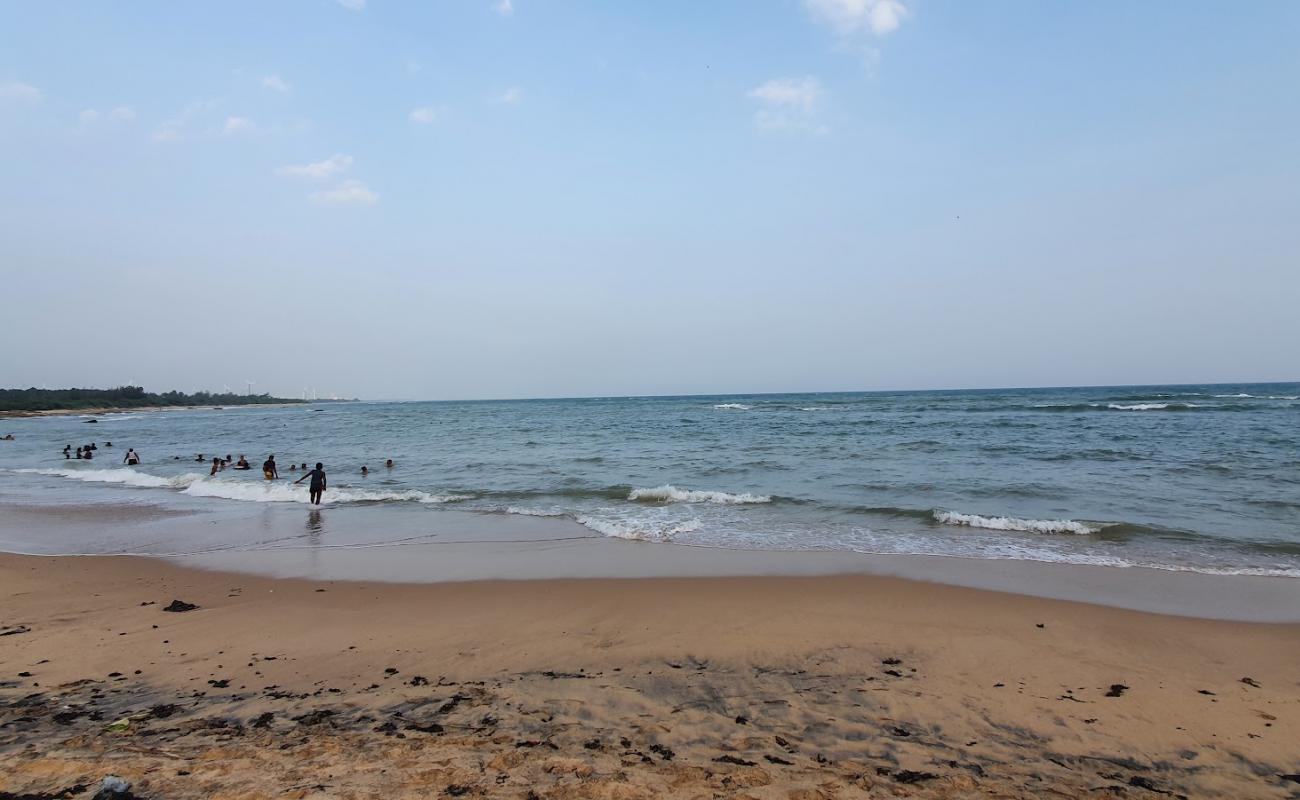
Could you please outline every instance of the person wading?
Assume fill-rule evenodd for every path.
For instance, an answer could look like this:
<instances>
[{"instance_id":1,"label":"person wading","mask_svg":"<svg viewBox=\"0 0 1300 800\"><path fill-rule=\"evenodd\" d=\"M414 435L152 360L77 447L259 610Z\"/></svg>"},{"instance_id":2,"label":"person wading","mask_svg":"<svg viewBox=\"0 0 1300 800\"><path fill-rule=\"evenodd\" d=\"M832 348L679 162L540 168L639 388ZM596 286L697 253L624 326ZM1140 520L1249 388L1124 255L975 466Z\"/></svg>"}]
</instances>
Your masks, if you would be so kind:
<instances>
[{"instance_id":1,"label":"person wading","mask_svg":"<svg viewBox=\"0 0 1300 800\"><path fill-rule=\"evenodd\" d=\"M310 502L315 505L319 505L321 501L321 496L327 487L326 473L323 469L323 463L317 462L314 469L308 472L294 482L295 485L309 478L311 479L309 487Z\"/></svg>"}]
</instances>

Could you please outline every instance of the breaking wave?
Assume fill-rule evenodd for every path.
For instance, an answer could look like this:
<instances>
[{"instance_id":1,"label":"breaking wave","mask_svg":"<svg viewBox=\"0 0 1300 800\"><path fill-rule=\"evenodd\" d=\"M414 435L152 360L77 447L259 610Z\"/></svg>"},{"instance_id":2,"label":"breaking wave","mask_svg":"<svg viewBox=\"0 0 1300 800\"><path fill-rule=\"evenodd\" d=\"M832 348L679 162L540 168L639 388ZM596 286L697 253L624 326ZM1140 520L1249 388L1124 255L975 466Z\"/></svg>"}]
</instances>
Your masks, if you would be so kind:
<instances>
[{"instance_id":1,"label":"breaking wave","mask_svg":"<svg viewBox=\"0 0 1300 800\"><path fill-rule=\"evenodd\" d=\"M161 477L125 468L99 469L46 469L17 469L13 472L68 478L88 482L112 483L147 488L170 488L183 489L203 477L198 473L188 473L170 478Z\"/></svg>"},{"instance_id":2,"label":"breaking wave","mask_svg":"<svg viewBox=\"0 0 1300 800\"><path fill-rule=\"evenodd\" d=\"M937 510L932 513L935 521L944 524L993 530L1016 531L1049 534L1065 534L1086 535L1098 533L1102 528L1071 520L1045 520L1023 519L1001 516L992 517Z\"/></svg>"},{"instance_id":3,"label":"breaking wave","mask_svg":"<svg viewBox=\"0 0 1300 800\"><path fill-rule=\"evenodd\" d=\"M251 481L212 480L198 480L187 486L183 491L186 495L256 502L310 502L307 487L280 483L258 483ZM381 491L347 488L329 488L322 496L322 504L377 502L411 502L433 505L457 502L472 499L471 495L447 494L435 494L415 490L393 491Z\"/></svg>"},{"instance_id":4,"label":"breaking wave","mask_svg":"<svg viewBox=\"0 0 1300 800\"><path fill-rule=\"evenodd\" d=\"M632 540L666 542L671 541L677 534L686 533L698 530L703 525L699 520L694 519L673 523L655 522L647 520L629 519L605 519L584 515L575 518L578 523L605 536Z\"/></svg>"},{"instance_id":5,"label":"breaking wave","mask_svg":"<svg viewBox=\"0 0 1300 800\"><path fill-rule=\"evenodd\" d=\"M668 484L653 488L635 488L626 496L629 501L652 502L711 503L729 505L771 503L771 496L746 493L729 493L717 491L704 491L681 489Z\"/></svg>"},{"instance_id":6,"label":"breaking wave","mask_svg":"<svg viewBox=\"0 0 1300 800\"><path fill-rule=\"evenodd\" d=\"M732 410L751 410L752 406L739 403L723 403L713 405L713 408L717 409Z\"/></svg>"}]
</instances>

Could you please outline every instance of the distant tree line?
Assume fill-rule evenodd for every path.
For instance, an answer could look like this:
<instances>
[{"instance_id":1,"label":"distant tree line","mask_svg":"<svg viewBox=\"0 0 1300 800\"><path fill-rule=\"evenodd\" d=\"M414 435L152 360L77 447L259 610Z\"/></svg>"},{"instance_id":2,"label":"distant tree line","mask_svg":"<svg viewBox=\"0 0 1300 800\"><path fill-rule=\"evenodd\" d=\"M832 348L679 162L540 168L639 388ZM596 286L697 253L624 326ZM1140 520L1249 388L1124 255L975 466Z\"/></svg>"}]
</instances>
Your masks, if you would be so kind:
<instances>
[{"instance_id":1,"label":"distant tree line","mask_svg":"<svg viewBox=\"0 0 1300 800\"><path fill-rule=\"evenodd\" d=\"M262 404L267 403L301 403L301 400L272 397L268 394L244 394L199 392L188 394L175 390L162 393L151 393L138 386L123 386L111 389L36 389L0 389L0 411L37 411L155 407Z\"/></svg>"}]
</instances>

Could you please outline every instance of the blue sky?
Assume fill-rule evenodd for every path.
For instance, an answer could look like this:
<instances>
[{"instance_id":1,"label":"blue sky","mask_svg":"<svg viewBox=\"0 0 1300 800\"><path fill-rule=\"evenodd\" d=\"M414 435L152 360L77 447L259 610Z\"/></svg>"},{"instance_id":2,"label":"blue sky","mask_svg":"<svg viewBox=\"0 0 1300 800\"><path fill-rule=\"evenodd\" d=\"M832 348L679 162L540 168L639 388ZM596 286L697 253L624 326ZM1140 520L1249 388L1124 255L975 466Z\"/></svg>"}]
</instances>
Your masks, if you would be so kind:
<instances>
[{"instance_id":1,"label":"blue sky","mask_svg":"<svg viewBox=\"0 0 1300 800\"><path fill-rule=\"evenodd\" d=\"M293 2L2 4L0 17L0 271L8 307L0 325L0 385L113 385L130 380L158 390L244 384L293 395L305 388L366 397L444 398L1298 379L1300 287L1300 4L1281 2L1026 3L919 0L604 3L539 0L428 2L307 0Z\"/></svg>"}]
</instances>

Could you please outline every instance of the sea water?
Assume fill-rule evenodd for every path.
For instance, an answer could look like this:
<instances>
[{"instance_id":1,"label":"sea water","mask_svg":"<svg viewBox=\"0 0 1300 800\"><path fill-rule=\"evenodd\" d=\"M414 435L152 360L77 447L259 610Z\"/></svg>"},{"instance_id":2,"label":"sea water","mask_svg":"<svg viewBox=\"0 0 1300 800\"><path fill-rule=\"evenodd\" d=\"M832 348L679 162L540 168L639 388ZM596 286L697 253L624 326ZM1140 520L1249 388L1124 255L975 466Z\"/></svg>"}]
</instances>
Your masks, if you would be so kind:
<instances>
[{"instance_id":1,"label":"sea water","mask_svg":"<svg viewBox=\"0 0 1300 800\"><path fill-rule=\"evenodd\" d=\"M750 550L804 550L923 554L1300 577L1300 384L1221 385L433 402L358 402L11 419L0 422L17 440L0 443L0 507L100 508L102 524L78 527L76 544L47 532L0 541L0 548L32 552L169 552L184 546L111 510L147 506L161 514L255 507L304 508L307 484L291 485L290 463L324 463L330 481L324 505L350 507L350 520L364 519L368 544L408 536L412 520L454 509L491 517L552 517L576 523L595 536ZM198 455L245 455L255 469L210 474ZM63 459L62 448L95 441L100 448L91 462ZM259 466L274 452L282 480L264 481ZM129 468L120 463L128 446L141 452L143 463ZM238 536L216 529L204 535L207 545Z\"/></svg>"}]
</instances>

